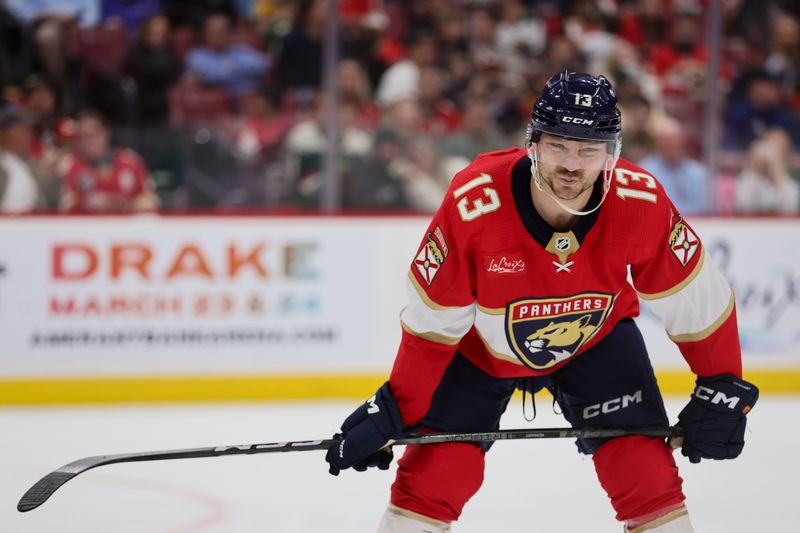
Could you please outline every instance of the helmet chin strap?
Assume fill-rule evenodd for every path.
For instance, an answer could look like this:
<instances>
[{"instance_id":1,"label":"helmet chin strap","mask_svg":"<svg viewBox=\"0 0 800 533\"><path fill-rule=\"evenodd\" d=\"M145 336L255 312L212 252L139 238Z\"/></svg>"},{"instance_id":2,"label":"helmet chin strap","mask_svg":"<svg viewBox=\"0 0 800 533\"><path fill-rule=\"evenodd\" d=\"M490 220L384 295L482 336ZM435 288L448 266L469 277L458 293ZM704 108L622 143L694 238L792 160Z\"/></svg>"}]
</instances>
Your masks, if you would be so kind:
<instances>
[{"instance_id":1,"label":"helmet chin strap","mask_svg":"<svg viewBox=\"0 0 800 533\"><path fill-rule=\"evenodd\" d=\"M546 195L556 203L561 208L572 215L579 216L585 216L590 214L599 209L603 203L610 189L611 175L617 159L613 155L609 154L606 160L603 171L603 194L600 201L595 207L587 211L578 211L566 205L553 194L549 189L544 187L540 175L538 167L538 157L536 143L532 143L528 149L528 154L532 164L532 174L535 185L538 190Z\"/></svg>"}]
</instances>

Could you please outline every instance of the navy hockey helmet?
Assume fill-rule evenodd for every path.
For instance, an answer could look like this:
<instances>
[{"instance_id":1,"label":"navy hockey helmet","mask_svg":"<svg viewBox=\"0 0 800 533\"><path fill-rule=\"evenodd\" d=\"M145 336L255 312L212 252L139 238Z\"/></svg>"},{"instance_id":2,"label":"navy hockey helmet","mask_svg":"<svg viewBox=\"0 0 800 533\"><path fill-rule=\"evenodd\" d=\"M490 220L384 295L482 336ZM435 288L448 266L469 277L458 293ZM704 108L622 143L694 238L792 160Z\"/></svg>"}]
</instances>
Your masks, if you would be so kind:
<instances>
[{"instance_id":1,"label":"navy hockey helmet","mask_svg":"<svg viewBox=\"0 0 800 533\"><path fill-rule=\"evenodd\" d=\"M617 98L609 81L603 76L595 77L588 74L569 72L565 70L555 75L549 79L531 111L531 120L528 133L528 143L538 141L538 134L544 133L581 140L618 141L621 128L621 115L617 105Z\"/></svg>"}]
</instances>

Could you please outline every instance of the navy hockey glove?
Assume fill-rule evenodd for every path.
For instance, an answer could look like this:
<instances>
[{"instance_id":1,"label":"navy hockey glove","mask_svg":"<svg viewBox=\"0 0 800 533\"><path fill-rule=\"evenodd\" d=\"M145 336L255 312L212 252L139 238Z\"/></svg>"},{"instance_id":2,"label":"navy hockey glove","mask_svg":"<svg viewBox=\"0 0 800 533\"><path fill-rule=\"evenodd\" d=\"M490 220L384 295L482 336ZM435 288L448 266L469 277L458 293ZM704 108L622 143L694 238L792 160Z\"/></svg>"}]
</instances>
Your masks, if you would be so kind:
<instances>
[{"instance_id":1,"label":"navy hockey glove","mask_svg":"<svg viewBox=\"0 0 800 533\"><path fill-rule=\"evenodd\" d=\"M756 386L730 374L722 374L717 376L697 378L695 389L688 404L679 414L677 426L683 428L682 455L687 456L692 463L699 463L701 459L735 459L743 450L747 414L755 404L758 398L758 390Z\"/></svg>"},{"instance_id":2,"label":"navy hockey glove","mask_svg":"<svg viewBox=\"0 0 800 533\"><path fill-rule=\"evenodd\" d=\"M363 471L370 467L376 466L383 470L388 469L393 457L391 447L383 448L389 440L398 438L403 432L403 425L401 415L387 381L373 397L356 409L342 424L342 441L328 449L325 459L329 464L329 472L334 475L338 475L339 471L352 467L358 471Z\"/></svg>"}]
</instances>

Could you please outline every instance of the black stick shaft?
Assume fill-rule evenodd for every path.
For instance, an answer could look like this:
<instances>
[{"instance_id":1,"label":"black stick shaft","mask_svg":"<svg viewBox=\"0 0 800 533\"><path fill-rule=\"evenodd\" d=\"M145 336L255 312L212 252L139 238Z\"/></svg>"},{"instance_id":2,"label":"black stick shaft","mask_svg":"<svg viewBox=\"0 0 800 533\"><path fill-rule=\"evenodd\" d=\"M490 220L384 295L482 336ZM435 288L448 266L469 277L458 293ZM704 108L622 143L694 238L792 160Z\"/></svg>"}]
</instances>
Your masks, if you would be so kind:
<instances>
[{"instance_id":1,"label":"black stick shaft","mask_svg":"<svg viewBox=\"0 0 800 533\"><path fill-rule=\"evenodd\" d=\"M303 441L293 441L187 449L144 452L86 457L65 465L42 478L23 495L17 506L18 511L25 512L36 508L46 501L55 491L72 478L88 470L101 466L118 463L239 455L282 452L325 450L340 442L340 438ZM680 429L673 427L666 428L641 428L637 429L571 428L516 429L469 433L434 433L408 436L397 439L392 443L398 445L421 444L431 444L451 442L472 442L527 439L558 438L611 438L629 435L641 435L655 437L680 437Z\"/></svg>"}]
</instances>

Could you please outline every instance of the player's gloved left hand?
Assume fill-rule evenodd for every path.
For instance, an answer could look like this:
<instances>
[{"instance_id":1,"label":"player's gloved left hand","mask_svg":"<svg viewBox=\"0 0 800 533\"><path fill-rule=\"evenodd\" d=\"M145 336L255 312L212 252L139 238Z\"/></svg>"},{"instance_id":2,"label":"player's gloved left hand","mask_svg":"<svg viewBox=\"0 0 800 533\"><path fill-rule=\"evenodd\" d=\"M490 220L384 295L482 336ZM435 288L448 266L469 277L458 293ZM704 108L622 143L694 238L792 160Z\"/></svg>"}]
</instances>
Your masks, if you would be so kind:
<instances>
[{"instance_id":1,"label":"player's gloved left hand","mask_svg":"<svg viewBox=\"0 0 800 533\"><path fill-rule=\"evenodd\" d=\"M363 471L370 467L376 466L383 470L388 469L393 457L391 447L384 447L390 440L400 437L404 431L401 414L387 382L373 396L353 412L344 422L341 427L341 441L327 450L325 459L329 464L329 472L334 475L338 475L339 471L352 467L358 471Z\"/></svg>"},{"instance_id":2,"label":"player's gloved left hand","mask_svg":"<svg viewBox=\"0 0 800 533\"><path fill-rule=\"evenodd\" d=\"M747 414L755 404L758 398L758 390L756 386L731 374L722 374L709 377L697 377L695 389L687 406L679 413L677 426L683 428L682 455L687 456L692 463L699 463L701 459L731 459L737 457L743 449Z\"/></svg>"}]
</instances>

